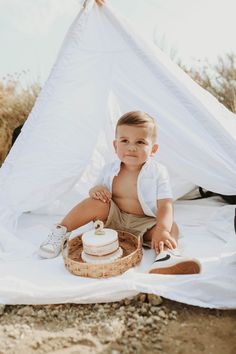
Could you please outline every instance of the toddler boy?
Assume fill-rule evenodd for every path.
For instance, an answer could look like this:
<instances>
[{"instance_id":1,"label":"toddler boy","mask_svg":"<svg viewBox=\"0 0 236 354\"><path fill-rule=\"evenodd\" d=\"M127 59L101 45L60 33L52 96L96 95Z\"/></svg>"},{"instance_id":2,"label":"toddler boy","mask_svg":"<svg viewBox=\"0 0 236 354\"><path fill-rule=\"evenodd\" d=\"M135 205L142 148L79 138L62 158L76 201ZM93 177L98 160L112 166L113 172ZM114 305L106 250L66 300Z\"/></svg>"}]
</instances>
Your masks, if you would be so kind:
<instances>
[{"instance_id":1,"label":"toddler boy","mask_svg":"<svg viewBox=\"0 0 236 354\"><path fill-rule=\"evenodd\" d=\"M54 258L60 253L60 247L63 237L79 227L97 219L102 220L106 227L126 231L142 237L143 244L154 249L157 254L156 259L149 269L149 273L164 274L192 274L200 272L200 263L195 259L181 256L177 249L179 230L173 218L173 201L167 169L152 157L158 152L157 137L157 128L156 121L146 113L138 111L133 111L125 114L118 120L113 145L118 158L112 163L105 165L95 186L89 192L89 197L74 207L59 224L53 228L46 241L41 244L39 251L39 255L45 258Z\"/></svg>"}]
</instances>

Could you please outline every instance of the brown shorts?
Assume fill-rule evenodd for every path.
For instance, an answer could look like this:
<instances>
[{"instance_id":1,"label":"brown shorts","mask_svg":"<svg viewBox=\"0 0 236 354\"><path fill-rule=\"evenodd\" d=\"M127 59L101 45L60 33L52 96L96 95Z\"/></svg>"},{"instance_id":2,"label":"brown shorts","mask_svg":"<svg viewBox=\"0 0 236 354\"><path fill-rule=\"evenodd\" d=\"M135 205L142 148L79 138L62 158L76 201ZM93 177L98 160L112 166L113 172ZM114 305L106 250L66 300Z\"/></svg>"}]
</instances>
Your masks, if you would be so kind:
<instances>
[{"instance_id":1,"label":"brown shorts","mask_svg":"<svg viewBox=\"0 0 236 354\"><path fill-rule=\"evenodd\" d=\"M151 247L151 243L147 241L143 241L143 235L156 224L156 218L154 217L143 215L145 216L136 215L124 212L120 210L112 199L110 203L110 208L107 220L105 224L105 227L114 229L128 232L133 234L138 237L139 235L142 239L143 246Z\"/></svg>"}]
</instances>

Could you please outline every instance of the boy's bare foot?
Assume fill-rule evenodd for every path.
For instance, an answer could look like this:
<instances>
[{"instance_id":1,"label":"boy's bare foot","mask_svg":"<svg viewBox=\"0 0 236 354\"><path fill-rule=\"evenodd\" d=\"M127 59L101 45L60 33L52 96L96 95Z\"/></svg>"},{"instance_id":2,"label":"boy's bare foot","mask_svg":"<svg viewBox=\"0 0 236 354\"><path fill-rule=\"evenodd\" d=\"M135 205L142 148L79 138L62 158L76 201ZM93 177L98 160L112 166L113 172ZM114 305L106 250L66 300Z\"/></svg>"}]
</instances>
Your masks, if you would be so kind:
<instances>
[{"instance_id":1,"label":"boy's bare foot","mask_svg":"<svg viewBox=\"0 0 236 354\"><path fill-rule=\"evenodd\" d=\"M168 249L158 254L154 262L151 266L149 270L149 273L154 274L197 274L201 272L201 266L200 262L196 259L180 255L176 250L170 250Z\"/></svg>"}]
</instances>

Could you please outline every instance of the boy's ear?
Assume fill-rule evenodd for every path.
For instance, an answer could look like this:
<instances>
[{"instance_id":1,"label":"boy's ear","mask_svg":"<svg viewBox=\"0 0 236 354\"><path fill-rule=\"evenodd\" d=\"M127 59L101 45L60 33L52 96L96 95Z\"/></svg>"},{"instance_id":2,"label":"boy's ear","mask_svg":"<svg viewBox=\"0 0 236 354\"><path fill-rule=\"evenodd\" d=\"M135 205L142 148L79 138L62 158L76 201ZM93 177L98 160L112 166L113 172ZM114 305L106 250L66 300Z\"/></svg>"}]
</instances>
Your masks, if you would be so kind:
<instances>
[{"instance_id":1,"label":"boy's ear","mask_svg":"<svg viewBox=\"0 0 236 354\"><path fill-rule=\"evenodd\" d=\"M113 144L115 151L116 153L117 151L117 141L115 140L113 140Z\"/></svg>"},{"instance_id":2,"label":"boy's ear","mask_svg":"<svg viewBox=\"0 0 236 354\"><path fill-rule=\"evenodd\" d=\"M152 156L156 153L159 147L159 145L157 144L153 144L152 148L151 155Z\"/></svg>"}]
</instances>

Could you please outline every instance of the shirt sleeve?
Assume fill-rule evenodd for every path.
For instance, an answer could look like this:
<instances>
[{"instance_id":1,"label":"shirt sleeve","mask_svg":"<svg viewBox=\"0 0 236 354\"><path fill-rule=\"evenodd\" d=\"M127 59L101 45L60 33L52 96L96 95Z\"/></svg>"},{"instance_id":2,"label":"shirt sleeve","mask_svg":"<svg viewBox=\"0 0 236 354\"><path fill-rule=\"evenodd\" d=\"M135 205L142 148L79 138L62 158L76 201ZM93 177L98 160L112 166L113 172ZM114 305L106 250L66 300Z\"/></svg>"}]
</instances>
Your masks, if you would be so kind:
<instances>
[{"instance_id":1,"label":"shirt sleeve","mask_svg":"<svg viewBox=\"0 0 236 354\"><path fill-rule=\"evenodd\" d=\"M173 196L171 188L169 175L166 167L162 165L159 171L159 174L157 182L157 200L162 199L171 198L172 200Z\"/></svg>"}]
</instances>

